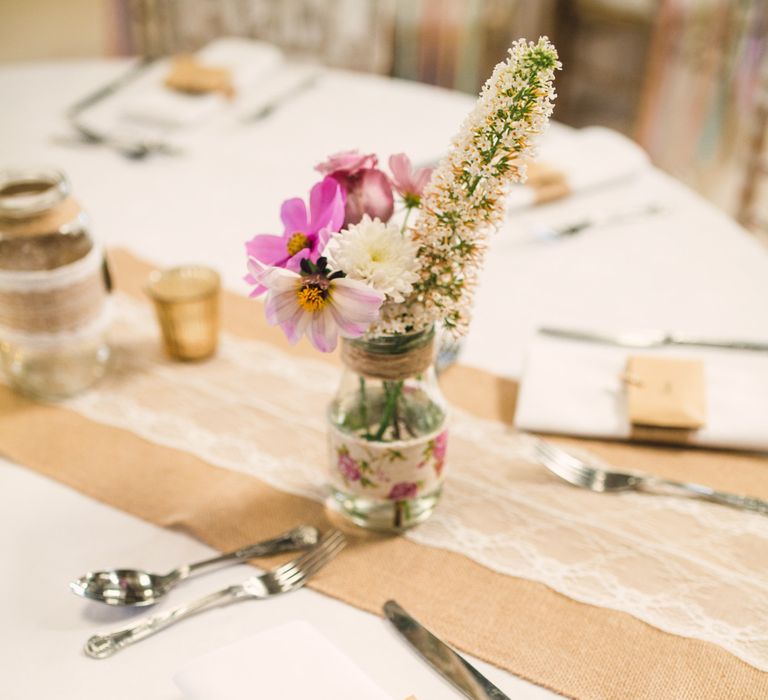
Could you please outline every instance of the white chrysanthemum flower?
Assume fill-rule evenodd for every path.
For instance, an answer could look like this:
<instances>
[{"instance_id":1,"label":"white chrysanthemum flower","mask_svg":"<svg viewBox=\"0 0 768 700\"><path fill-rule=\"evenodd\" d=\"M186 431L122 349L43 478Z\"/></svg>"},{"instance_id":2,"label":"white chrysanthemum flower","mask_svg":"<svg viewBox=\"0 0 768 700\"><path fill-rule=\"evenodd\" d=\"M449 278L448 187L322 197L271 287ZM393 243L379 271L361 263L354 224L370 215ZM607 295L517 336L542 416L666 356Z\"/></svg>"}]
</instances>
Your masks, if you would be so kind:
<instances>
[{"instance_id":1,"label":"white chrysanthemum flower","mask_svg":"<svg viewBox=\"0 0 768 700\"><path fill-rule=\"evenodd\" d=\"M402 233L396 223L386 224L377 218L372 220L368 215L364 215L361 221L332 236L325 253L334 269L342 270L349 278L363 281L387 296L388 300L398 303L403 302L419 278L418 246L411 238L409 233Z\"/></svg>"}]
</instances>

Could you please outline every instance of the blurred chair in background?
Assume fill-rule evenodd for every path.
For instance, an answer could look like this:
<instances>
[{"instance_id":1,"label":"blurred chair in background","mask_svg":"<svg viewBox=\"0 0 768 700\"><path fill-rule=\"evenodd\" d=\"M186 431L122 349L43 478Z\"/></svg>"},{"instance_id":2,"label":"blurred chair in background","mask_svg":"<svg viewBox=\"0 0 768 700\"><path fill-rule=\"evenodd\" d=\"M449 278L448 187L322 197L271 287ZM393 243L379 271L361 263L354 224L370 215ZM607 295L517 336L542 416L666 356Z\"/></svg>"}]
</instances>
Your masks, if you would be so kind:
<instances>
[{"instance_id":1,"label":"blurred chair in background","mask_svg":"<svg viewBox=\"0 0 768 700\"><path fill-rule=\"evenodd\" d=\"M764 155L766 120L765 96L768 77L768 4L763 0L662 0L656 24L643 98L638 120L637 139L648 151L656 164L695 188L746 223L755 224L757 215L753 212L759 198L760 182L766 176Z\"/></svg>"},{"instance_id":2,"label":"blurred chair in background","mask_svg":"<svg viewBox=\"0 0 768 700\"><path fill-rule=\"evenodd\" d=\"M400 0L397 6L393 75L456 89L475 94L493 68L505 55L512 41L521 36L535 37L553 32L556 0L543 0L533 3L522 0Z\"/></svg>"},{"instance_id":3,"label":"blurred chair in background","mask_svg":"<svg viewBox=\"0 0 768 700\"><path fill-rule=\"evenodd\" d=\"M127 31L135 52L150 57L197 49L212 39L225 34L255 38L276 44L292 57L317 60L328 65L395 76L475 93L516 37L548 35L556 42L567 70L558 77L558 119L575 125L604 124L631 133L639 101L656 0L419 0L112 0L123 6L119 15L131 17Z\"/></svg>"},{"instance_id":4,"label":"blurred chair in background","mask_svg":"<svg viewBox=\"0 0 768 700\"><path fill-rule=\"evenodd\" d=\"M556 0L527 3L520 0L115 0L131 19L128 28L136 52L148 57L195 50L214 38L225 34L251 37L273 43L293 57L315 59L332 66L393 75L475 93L492 67L498 62L516 36L539 33L540 26L550 25Z\"/></svg>"},{"instance_id":5,"label":"blurred chair in background","mask_svg":"<svg viewBox=\"0 0 768 700\"><path fill-rule=\"evenodd\" d=\"M394 0L115 0L124 6L130 19L129 31L136 53L151 57L197 50L214 38L227 35L248 37L273 43L293 58L317 60L327 65L377 73L389 73L393 62L393 36L396 4Z\"/></svg>"},{"instance_id":6,"label":"blurred chair in background","mask_svg":"<svg viewBox=\"0 0 768 700\"><path fill-rule=\"evenodd\" d=\"M557 0L552 33L563 63L569 70L566 80L558 80L558 118L574 126L601 125L616 129L628 135L632 133L642 92L645 70L658 0Z\"/></svg>"},{"instance_id":7,"label":"blurred chair in background","mask_svg":"<svg viewBox=\"0 0 768 700\"><path fill-rule=\"evenodd\" d=\"M768 244L768 51L763 57L752 128L751 147L748 151L746 169L739 207L739 220L746 226L760 235L764 242Z\"/></svg>"}]
</instances>

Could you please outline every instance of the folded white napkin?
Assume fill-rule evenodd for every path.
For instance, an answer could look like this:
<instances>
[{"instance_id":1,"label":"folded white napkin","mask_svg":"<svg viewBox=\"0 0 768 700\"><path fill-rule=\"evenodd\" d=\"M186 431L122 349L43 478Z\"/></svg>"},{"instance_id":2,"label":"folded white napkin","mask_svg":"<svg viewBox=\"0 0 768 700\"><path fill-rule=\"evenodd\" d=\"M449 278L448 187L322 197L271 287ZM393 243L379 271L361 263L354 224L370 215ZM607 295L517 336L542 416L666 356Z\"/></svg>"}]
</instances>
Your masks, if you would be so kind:
<instances>
[{"instance_id":1,"label":"folded white napkin","mask_svg":"<svg viewBox=\"0 0 768 700\"><path fill-rule=\"evenodd\" d=\"M563 173L569 191L574 194L631 178L650 164L648 156L638 145L618 132L602 127L589 127L577 130L557 128L553 124L542 140L536 162ZM508 210L518 209L536 204L537 191L528 185L517 185L512 187L507 203Z\"/></svg>"},{"instance_id":2,"label":"folded white napkin","mask_svg":"<svg viewBox=\"0 0 768 700\"><path fill-rule=\"evenodd\" d=\"M687 347L674 347L640 350L538 335L530 345L523 370L514 424L520 429L537 432L560 433L581 436L625 439L631 435L622 376L629 355L646 355L702 359L705 367L707 408L706 425L692 434L691 443L705 446L768 451L768 357L764 353Z\"/></svg>"},{"instance_id":3,"label":"folded white napkin","mask_svg":"<svg viewBox=\"0 0 768 700\"><path fill-rule=\"evenodd\" d=\"M143 74L111 96L104 99L82 113L79 118L82 124L99 132L126 139L135 138L162 138L176 130L201 123L232 106L233 102L252 101L252 94L259 89L261 83L271 77L283 60L282 53L272 45L262 42L238 38L221 38L212 42L195 55L202 64L230 69L236 93L233 101L218 93L191 95L169 89L164 83L171 66L171 59L161 60L151 66Z\"/></svg>"},{"instance_id":4,"label":"folded white napkin","mask_svg":"<svg viewBox=\"0 0 768 700\"><path fill-rule=\"evenodd\" d=\"M308 698L335 700L392 700L367 677L354 663L315 628L305 621L295 621L244 639L196 659L175 674L175 682L188 700L240 700L257 697L284 700L304 700Z\"/></svg>"}]
</instances>

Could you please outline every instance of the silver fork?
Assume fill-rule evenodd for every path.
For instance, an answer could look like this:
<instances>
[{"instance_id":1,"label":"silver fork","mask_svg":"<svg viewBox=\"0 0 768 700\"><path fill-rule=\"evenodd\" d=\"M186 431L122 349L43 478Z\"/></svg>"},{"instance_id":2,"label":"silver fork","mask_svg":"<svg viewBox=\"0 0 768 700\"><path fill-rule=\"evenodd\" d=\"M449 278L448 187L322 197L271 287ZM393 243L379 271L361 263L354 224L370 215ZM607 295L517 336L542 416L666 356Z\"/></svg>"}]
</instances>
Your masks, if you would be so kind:
<instances>
[{"instance_id":1,"label":"silver fork","mask_svg":"<svg viewBox=\"0 0 768 700\"><path fill-rule=\"evenodd\" d=\"M535 447L540 462L550 471L564 480L574 485L598 492L607 492L633 490L691 496L725 505L768 515L768 502L756 498L717 491L706 486L694 483L677 482L658 477L628 472L610 470L585 462L559 447L541 440L537 440Z\"/></svg>"},{"instance_id":2,"label":"silver fork","mask_svg":"<svg viewBox=\"0 0 768 700\"><path fill-rule=\"evenodd\" d=\"M251 577L242 583L228 587L192 602L158 614L147 617L135 624L108 634L91 636L83 649L88 656L99 659L109 657L121 649L140 641L181 620L207 609L250 598L262 599L299 589L315 574L338 554L345 545L345 539L338 530L330 530L319 541L315 547L298 557L266 573Z\"/></svg>"}]
</instances>

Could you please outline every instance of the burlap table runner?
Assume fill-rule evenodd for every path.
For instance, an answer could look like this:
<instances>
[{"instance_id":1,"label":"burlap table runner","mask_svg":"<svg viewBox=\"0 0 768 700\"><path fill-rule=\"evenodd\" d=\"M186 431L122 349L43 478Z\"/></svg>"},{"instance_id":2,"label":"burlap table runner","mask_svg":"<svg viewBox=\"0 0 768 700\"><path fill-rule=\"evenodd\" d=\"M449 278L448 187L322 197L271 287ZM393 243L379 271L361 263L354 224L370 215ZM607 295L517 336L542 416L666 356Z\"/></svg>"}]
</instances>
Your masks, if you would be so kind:
<instances>
[{"instance_id":1,"label":"burlap table runner","mask_svg":"<svg viewBox=\"0 0 768 700\"><path fill-rule=\"evenodd\" d=\"M365 536L351 531L351 544L338 561L312 582L312 588L378 614L385 599L394 597L455 646L560 693L581 698L768 698L768 676L712 644L664 633L626 614L579 603L558 594L543 585L493 572L461 555L419 545L402 538ZM150 443L132 433L93 422L71 410L29 402L0 387L0 447L5 456L106 503L161 526L182 530L223 551L303 521L327 528L327 516L320 504L275 490L252 477L211 466L191 454ZM680 449L665 449L580 441L605 459L672 478L697 480L717 487L768 498L768 459L759 456ZM483 417L509 420L514 412L515 383L475 370L456 366L444 378L444 388L451 401ZM222 310L222 325L231 332L288 347L279 329L269 328L250 300L226 293ZM119 289L138 297L150 267L119 250L111 256ZM318 357L311 348L299 346L290 351Z\"/></svg>"}]
</instances>

